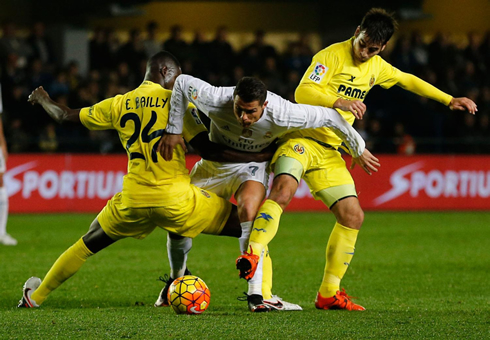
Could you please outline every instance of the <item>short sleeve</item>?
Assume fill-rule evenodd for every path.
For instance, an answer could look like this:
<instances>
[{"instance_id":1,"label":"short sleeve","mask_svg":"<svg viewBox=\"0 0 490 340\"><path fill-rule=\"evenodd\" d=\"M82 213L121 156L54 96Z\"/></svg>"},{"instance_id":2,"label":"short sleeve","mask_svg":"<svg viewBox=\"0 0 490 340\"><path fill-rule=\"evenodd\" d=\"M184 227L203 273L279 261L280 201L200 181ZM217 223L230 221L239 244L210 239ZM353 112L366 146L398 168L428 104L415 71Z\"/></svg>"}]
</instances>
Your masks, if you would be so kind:
<instances>
[{"instance_id":1,"label":"short sleeve","mask_svg":"<svg viewBox=\"0 0 490 340\"><path fill-rule=\"evenodd\" d=\"M80 114L80 118L81 122L84 126L90 130L100 130L113 129L113 117L114 113L113 111L113 107L117 101L116 96L102 101L92 106L81 109Z\"/></svg>"}]
</instances>

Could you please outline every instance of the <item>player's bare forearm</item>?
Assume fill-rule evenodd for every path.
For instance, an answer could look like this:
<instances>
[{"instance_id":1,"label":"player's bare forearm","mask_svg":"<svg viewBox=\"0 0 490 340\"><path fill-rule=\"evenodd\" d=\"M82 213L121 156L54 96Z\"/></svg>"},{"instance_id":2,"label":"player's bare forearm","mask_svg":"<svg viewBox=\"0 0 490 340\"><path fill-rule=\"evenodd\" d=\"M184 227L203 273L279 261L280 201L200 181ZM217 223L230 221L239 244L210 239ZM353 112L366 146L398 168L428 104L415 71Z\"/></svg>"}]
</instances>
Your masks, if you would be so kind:
<instances>
[{"instance_id":1,"label":"player's bare forearm","mask_svg":"<svg viewBox=\"0 0 490 340\"><path fill-rule=\"evenodd\" d=\"M31 93L28 98L28 102L33 105L37 104L41 105L44 109L56 122L61 123L67 121L76 122L80 122L79 114L81 109L71 109L64 105L58 103L52 100L42 86L40 86Z\"/></svg>"}]
</instances>

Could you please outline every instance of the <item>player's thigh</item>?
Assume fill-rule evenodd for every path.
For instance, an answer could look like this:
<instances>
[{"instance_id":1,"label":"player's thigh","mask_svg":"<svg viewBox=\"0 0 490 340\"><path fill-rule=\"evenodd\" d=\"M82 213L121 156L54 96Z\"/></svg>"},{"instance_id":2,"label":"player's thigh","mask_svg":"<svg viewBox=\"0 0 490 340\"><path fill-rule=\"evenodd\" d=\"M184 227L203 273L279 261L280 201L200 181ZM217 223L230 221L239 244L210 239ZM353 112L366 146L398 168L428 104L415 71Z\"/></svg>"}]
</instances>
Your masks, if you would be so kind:
<instances>
[{"instance_id":1,"label":"player's thigh","mask_svg":"<svg viewBox=\"0 0 490 340\"><path fill-rule=\"evenodd\" d=\"M272 160L271 161L271 167L275 177L284 174L294 177L297 181L299 183L305 172L309 167L311 162L310 153L310 149L308 146L308 141L301 139L289 139L280 145L276 151Z\"/></svg>"},{"instance_id":2,"label":"player's thigh","mask_svg":"<svg viewBox=\"0 0 490 340\"><path fill-rule=\"evenodd\" d=\"M338 201L348 197L357 197L356 191L353 179L350 173L346 167L346 165L339 152L332 150L324 150L317 158L318 160L314 166L305 173L304 180L308 185L312 194L315 199L322 200L331 209Z\"/></svg>"},{"instance_id":3,"label":"player's thigh","mask_svg":"<svg viewBox=\"0 0 490 340\"><path fill-rule=\"evenodd\" d=\"M97 217L97 219L101 227L104 231L111 239L116 240L127 237L131 237L139 239L143 239L153 231L156 226L150 219L151 208L130 208L125 206L122 202L122 193L118 193L112 197Z\"/></svg>"},{"instance_id":4,"label":"player's thigh","mask_svg":"<svg viewBox=\"0 0 490 340\"><path fill-rule=\"evenodd\" d=\"M212 234L220 234L230 215L232 208L232 203L208 191L192 185L188 188L193 192L188 199L176 203L170 206L156 208L152 209L151 220L160 227L165 229L170 232L181 236L193 238L201 233Z\"/></svg>"},{"instance_id":5,"label":"player's thigh","mask_svg":"<svg viewBox=\"0 0 490 340\"><path fill-rule=\"evenodd\" d=\"M269 175L267 170L268 162L232 163L225 163L202 160L196 164L191 173L191 183L199 187L212 192L225 199L228 200L237 192L242 184L247 181L253 181L261 183L267 189Z\"/></svg>"},{"instance_id":6,"label":"player's thigh","mask_svg":"<svg viewBox=\"0 0 490 340\"><path fill-rule=\"evenodd\" d=\"M220 171L219 167L215 166L218 162L211 162L202 159L196 163L192 169L190 175L191 179L191 183L200 188L213 192L219 196L229 200L232 197L233 193L230 183L231 176L225 171Z\"/></svg>"}]
</instances>

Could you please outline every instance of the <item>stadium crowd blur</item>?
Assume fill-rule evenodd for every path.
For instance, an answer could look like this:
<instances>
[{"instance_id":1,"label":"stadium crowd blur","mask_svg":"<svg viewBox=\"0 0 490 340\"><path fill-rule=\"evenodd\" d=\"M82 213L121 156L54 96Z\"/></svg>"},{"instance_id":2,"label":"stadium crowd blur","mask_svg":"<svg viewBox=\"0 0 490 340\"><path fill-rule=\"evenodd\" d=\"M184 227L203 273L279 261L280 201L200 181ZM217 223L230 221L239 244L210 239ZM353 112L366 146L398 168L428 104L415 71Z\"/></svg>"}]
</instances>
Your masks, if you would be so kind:
<instances>
[{"instance_id":1,"label":"stadium crowd blur","mask_svg":"<svg viewBox=\"0 0 490 340\"><path fill-rule=\"evenodd\" d=\"M20 37L13 22L4 24L0 45L0 82L3 94L4 128L10 152L98 152L103 153L122 152L117 135L110 131L94 132L75 125L59 129L45 113L28 105L27 96L32 90L41 85L49 92L52 98L73 108L85 107L137 87L143 78L146 58L163 48L176 55L182 64L183 72L199 77L215 85L232 86L244 75L255 75L264 81L270 90L294 102L294 91L315 52L309 46L307 36L302 36L296 41L291 41L285 53L278 53L277 49L265 42L266 32L257 31L253 42L238 51L230 44L226 27L218 28L213 40L206 40L201 32L196 32L193 41L185 41L182 37L183 26L171 27L170 37L164 41L157 40L159 29L156 23L149 23L145 30L134 29L130 32L128 41L120 41L114 30L98 28L89 36L89 73L82 77L75 61L62 66L54 57L52 44L45 34L45 23L35 22L27 39ZM458 112L451 113L447 107L394 87L387 91L375 86L365 101L368 109L365 119L356 122L355 126L365 139L372 152L408 154L419 153L490 153L490 31L484 34L470 33L465 44L453 42L452 36L442 33L437 34L427 43L419 32L400 33L389 43L393 46L381 55L400 70L414 74L452 95L469 97L477 103L479 112L475 116Z\"/></svg>"}]
</instances>

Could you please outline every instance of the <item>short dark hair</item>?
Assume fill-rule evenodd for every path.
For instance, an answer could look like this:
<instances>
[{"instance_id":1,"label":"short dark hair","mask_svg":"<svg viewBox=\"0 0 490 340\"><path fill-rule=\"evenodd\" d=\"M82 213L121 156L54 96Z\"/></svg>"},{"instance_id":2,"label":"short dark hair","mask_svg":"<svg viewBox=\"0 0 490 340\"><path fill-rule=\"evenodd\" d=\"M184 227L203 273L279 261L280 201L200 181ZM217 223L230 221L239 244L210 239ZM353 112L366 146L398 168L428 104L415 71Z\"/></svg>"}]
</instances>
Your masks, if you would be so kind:
<instances>
[{"instance_id":1,"label":"short dark hair","mask_svg":"<svg viewBox=\"0 0 490 340\"><path fill-rule=\"evenodd\" d=\"M244 77L240 79L236 86L233 95L233 99L238 95L245 102L249 103L258 100L260 105L263 105L266 99L267 95L267 89L265 84L260 80L256 78L252 77Z\"/></svg>"},{"instance_id":2,"label":"short dark hair","mask_svg":"<svg viewBox=\"0 0 490 340\"><path fill-rule=\"evenodd\" d=\"M389 41L396 29L398 24L394 17L394 13L390 13L385 10L381 8L372 8L366 13L361 22L360 27L360 31L365 31L366 35L369 37L369 41L376 44L379 43L383 45Z\"/></svg>"},{"instance_id":3,"label":"short dark hair","mask_svg":"<svg viewBox=\"0 0 490 340\"><path fill-rule=\"evenodd\" d=\"M180 67L180 64L178 60L174 55L167 51L163 50L159 52L158 52L149 58L147 65L147 68L160 68L164 66L171 66Z\"/></svg>"}]
</instances>

